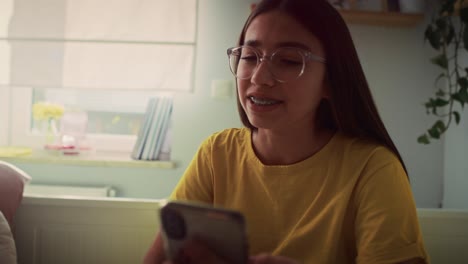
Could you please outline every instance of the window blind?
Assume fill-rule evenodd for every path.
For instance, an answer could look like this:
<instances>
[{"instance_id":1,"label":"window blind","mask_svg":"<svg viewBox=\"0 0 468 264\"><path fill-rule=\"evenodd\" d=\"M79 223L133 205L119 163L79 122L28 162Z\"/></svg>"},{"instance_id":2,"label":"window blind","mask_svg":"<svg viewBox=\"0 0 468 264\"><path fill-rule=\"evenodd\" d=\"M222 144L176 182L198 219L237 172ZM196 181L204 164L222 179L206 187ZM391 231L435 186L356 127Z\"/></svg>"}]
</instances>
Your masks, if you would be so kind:
<instances>
[{"instance_id":1,"label":"window blind","mask_svg":"<svg viewBox=\"0 0 468 264\"><path fill-rule=\"evenodd\" d=\"M0 68L4 72L0 76L0 83L12 86L28 86L37 88L108 89L190 91L191 87L196 37L196 23L197 5L196 0L62 0L3 0L0 9Z\"/></svg>"}]
</instances>

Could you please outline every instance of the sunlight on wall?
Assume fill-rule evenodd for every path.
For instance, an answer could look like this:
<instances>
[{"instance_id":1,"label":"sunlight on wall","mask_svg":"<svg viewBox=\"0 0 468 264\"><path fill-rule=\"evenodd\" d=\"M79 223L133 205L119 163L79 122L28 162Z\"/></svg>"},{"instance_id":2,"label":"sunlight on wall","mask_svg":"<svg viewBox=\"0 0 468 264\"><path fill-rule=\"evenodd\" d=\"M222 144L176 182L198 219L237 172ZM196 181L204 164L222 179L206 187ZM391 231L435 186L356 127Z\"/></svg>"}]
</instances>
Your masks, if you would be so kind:
<instances>
[{"instance_id":1,"label":"sunlight on wall","mask_svg":"<svg viewBox=\"0 0 468 264\"><path fill-rule=\"evenodd\" d=\"M9 83L10 79L10 72L11 50L10 45L6 42L1 41L0 44L0 84ZM11 17L13 13L13 0L2 0L0 3L0 38L4 38L8 35L9 23Z\"/></svg>"},{"instance_id":2,"label":"sunlight on wall","mask_svg":"<svg viewBox=\"0 0 468 264\"><path fill-rule=\"evenodd\" d=\"M5 42L0 42L0 84L4 84L9 83L10 77L10 71L11 49L9 44Z\"/></svg>"}]
</instances>

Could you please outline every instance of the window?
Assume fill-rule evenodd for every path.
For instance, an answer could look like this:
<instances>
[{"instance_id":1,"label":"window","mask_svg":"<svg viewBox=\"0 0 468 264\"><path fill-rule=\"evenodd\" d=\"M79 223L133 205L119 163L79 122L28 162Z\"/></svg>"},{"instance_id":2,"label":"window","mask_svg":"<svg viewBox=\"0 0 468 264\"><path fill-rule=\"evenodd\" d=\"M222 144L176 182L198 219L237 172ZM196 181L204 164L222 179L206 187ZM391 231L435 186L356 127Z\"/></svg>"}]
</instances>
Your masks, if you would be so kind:
<instances>
[{"instance_id":1,"label":"window","mask_svg":"<svg viewBox=\"0 0 468 264\"><path fill-rule=\"evenodd\" d=\"M7 97L0 100L4 105L2 111L9 111L8 137L4 131L3 140L13 145L27 145L38 147L37 125L32 118L31 112L32 104L44 101L62 104L66 108L81 109L88 114L88 137L94 139L96 150L131 151L142 122L144 112L149 99L163 92L190 92L192 88L195 53L197 0L118 0L106 1L84 0L2 0L0 4L0 96ZM2 142L2 131L5 127L0 126L0 143Z\"/></svg>"}]
</instances>

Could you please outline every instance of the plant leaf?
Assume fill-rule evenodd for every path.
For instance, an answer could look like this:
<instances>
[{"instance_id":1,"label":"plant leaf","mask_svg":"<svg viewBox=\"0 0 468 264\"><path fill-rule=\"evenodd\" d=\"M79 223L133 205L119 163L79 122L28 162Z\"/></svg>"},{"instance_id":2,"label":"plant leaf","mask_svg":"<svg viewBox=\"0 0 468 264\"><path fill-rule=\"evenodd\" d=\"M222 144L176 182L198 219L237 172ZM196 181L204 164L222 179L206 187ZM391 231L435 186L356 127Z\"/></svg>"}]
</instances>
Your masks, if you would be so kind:
<instances>
[{"instance_id":1,"label":"plant leaf","mask_svg":"<svg viewBox=\"0 0 468 264\"><path fill-rule=\"evenodd\" d=\"M451 25L448 29L448 31L446 35L445 36L446 44L449 45L452 41L454 37L455 33L455 31L453 27Z\"/></svg>"},{"instance_id":2,"label":"plant leaf","mask_svg":"<svg viewBox=\"0 0 468 264\"><path fill-rule=\"evenodd\" d=\"M447 57L443 54L441 54L437 56L432 58L431 61L434 64L439 66L444 69L447 69L448 67L448 62Z\"/></svg>"},{"instance_id":3,"label":"plant leaf","mask_svg":"<svg viewBox=\"0 0 468 264\"><path fill-rule=\"evenodd\" d=\"M463 107L466 102L468 105L468 86L462 86L458 92L452 94L451 97L454 100L460 103L462 107Z\"/></svg>"},{"instance_id":4,"label":"plant leaf","mask_svg":"<svg viewBox=\"0 0 468 264\"><path fill-rule=\"evenodd\" d=\"M462 22L466 24L467 22L468 24L468 7L464 7L460 9L460 18Z\"/></svg>"},{"instance_id":5,"label":"plant leaf","mask_svg":"<svg viewBox=\"0 0 468 264\"><path fill-rule=\"evenodd\" d=\"M464 87L460 89L458 93L460 95L460 99L466 103L468 103L468 87Z\"/></svg>"},{"instance_id":6,"label":"plant leaf","mask_svg":"<svg viewBox=\"0 0 468 264\"><path fill-rule=\"evenodd\" d=\"M456 124L458 125L460 121L460 115L457 111L453 111L453 113L455 120Z\"/></svg>"},{"instance_id":7,"label":"plant leaf","mask_svg":"<svg viewBox=\"0 0 468 264\"><path fill-rule=\"evenodd\" d=\"M429 102L427 102L424 104L427 110L428 115L429 114L429 110L431 109L433 114L436 114L436 107L434 105L434 99L430 98Z\"/></svg>"},{"instance_id":8,"label":"plant leaf","mask_svg":"<svg viewBox=\"0 0 468 264\"><path fill-rule=\"evenodd\" d=\"M439 80L445 77L446 77L445 73L440 73L435 80L434 84L435 82L435 86Z\"/></svg>"},{"instance_id":9,"label":"plant leaf","mask_svg":"<svg viewBox=\"0 0 468 264\"><path fill-rule=\"evenodd\" d=\"M438 18L435 22L435 24L440 31L444 31L447 25L446 21L444 17L442 17Z\"/></svg>"},{"instance_id":10,"label":"plant leaf","mask_svg":"<svg viewBox=\"0 0 468 264\"><path fill-rule=\"evenodd\" d=\"M464 100L460 94L460 92L456 92L458 93L455 93L451 95L451 99L455 100L455 101L459 102L463 109L465 101Z\"/></svg>"},{"instance_id":11,"label":"plant leaf","mask_svg":"<svg viewBox=\"0 0 468 264\"><path fill-rule=\"evenodd\" d=\"M449 104L449 101L445 100L441 98L432 99L431 97L429 104L430 107L441 107L445 106Z\"/></svg>"},{"instance_id":12,"label":"plant leaf","mask_svg":"<svg viewBox=\"0 0 468 264\"><path fill-rule=\"evenodd\" d=\"M444 15L445 12L449 13L448 14L448 15L452 15L454 11L454 5L457 0L448 0L444 1L439 12L441 14L439 15Z\"/></svg>"},{"instance_id":13,"label":"plant leaf","mask_svg":"<svg viewBox=\"0 0 468 264\"><path fill-rule=\"evenodd\" d=\"M459 102L460 102L461 106L464 107L464 103L468 103L468 80L465 76L464 78L460 78L458 79L458 83L460 87L459 91L456 93L456 97L453 99L455 100Z\"/></svg>"},{"instance_id":14,"label":"plant leaf","mask_svg":"<svg viewBox=\"0 0 468 264\"><path fill-rule=\"evenodd\" d=\"M423 144L430 144L429 137L428 138L427 134L422 134L424 135L419 136L417 140L418 143Z\"/></svg>"},{"instance_id":15,"label":"plant leaf","mask_svg":"<svg viewBox=\"0 0 468 264\"><path fill-rule=\"evenodd\" d=\"M436 50L439 50L441 45L441 35L440 31L435 28L431 23L426 29L425 34L425 39L427 39L432 47L433 48Z\"/></svg>"},{"instance_id":16,"label":"plant leaf","mask_svg":"<svg viewBox=\"0 0 468 264\"><path fill-rule=\"evenodd\" d=\"M443 107L449 104L449 101L445 100L441 98L437 98L435 99L431 98L430 97L429 102L425 103L425 107L429 110L430 109L432 110L432 114L437 114L437 108L439 107Z\"/></svg>"},{"instance_id":17,"label":"plant leaf","mask_svg":"<svg viewBox=\"0 0 468 264\"><path fill-rule=\"evenodd\" d=\"M455 34L455 31L453 26L447 21L449 19L445 16L437 19L436 19L435 23L432 24L432 30L434 30L434 24L435 26L435 31L433 32L428 32L428 34L434 34L436 35L430 37L435 37L438 41L440 47L440 41L442 41L441 36L443 40L447 46L450 44Z\"/></svg>"},{"instance_id":18,"label":"plant leaf","mask_svg":"<svg viewBox=\"0 0 468 264\"><path fill-rule=\"evenodd\" d=\"M449 104L449 101L439 98L435 99L435 103L434 101L436 107L441 107L445 106Z\"/></svg>"},{"instance_id":19,"label":"plant leaf","mask_svg":"<svg viewBox=\"0 0 468 264\"><path fill-rule=\"evenodd\" d=\"M429 134L432 138L439 139L441 134L445 132L446 130L446 128L444 122L440 120L438 120L428 131Z\"/></svg>"},{"instance_id":20,"label":"plant leaf","mask_svg":"<svg viewBox=\"0 0 468 264\"><path fill-rule=\"evenodd\" d=\"M446 128L446 127L443 121L439 120L434 124L434 128L435 126L439 131L441 133L445 132Z\"/></svg>"},{"instance_id":21,"label":"plant leaf","mask_svg":"<svg viewBox=\"0 0 468 264\"><path fill-rule=\"evenodd\" d=\"M461 88L462 89L467 89L468 87L468 82L467 78L463 77L462 77L457 80L457 81Z\"/></svg>"},{"instance_id":22,"label":"plant leaf","mask_svg":"<svg viewBox=\"0 0 468 264\"><path fill-rule=\"evenodd\" d=\"M440 133L437 128L433 127L432 128L428 130L428 132L430 136L431 137L437 139L441 138L440 137Z\"/></svg>"},{"instance_id":23,"label":"plant leaf","mask_svg":"<svg viewBox=\"0 0 468 264\"><path fill-rule=\"evenodd\" d=\"M445 92L443 90L439 89L436 93L436 96L439 97L444 97L445 96Z\"/></svg>"},{"instance_id":24,"label":"plant leaf","mask_svg":"<svg viewBox=\"0 0 468 264\"><path fill-rule=\"evenodd\" d=\"M465 50L468 50L468 27L465 27L463 31L463 43Z\"/></svg>"}]
</instances>

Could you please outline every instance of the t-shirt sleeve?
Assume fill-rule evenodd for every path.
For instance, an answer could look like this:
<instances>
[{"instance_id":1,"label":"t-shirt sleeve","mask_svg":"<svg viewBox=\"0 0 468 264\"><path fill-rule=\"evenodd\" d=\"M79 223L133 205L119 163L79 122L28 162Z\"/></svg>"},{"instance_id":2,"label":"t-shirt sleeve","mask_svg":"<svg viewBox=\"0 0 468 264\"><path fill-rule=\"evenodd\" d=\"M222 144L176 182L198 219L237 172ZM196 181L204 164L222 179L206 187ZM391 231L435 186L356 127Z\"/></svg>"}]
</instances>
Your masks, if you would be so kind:
<instances>
[{"instance_id":1,"label":"t-shirt sleeve","mask_svg":"<svg viewBox=\"0 0 468 264\"><path fill-rule=\"evenodd\" d=\"M396 263L415 258L423 258L428 264L428 258L425 250L419 225L415 203L407 176L399 160L388 151L378 151L370 158L357 187L357 194L354 201L356 208L355 231L357 250L357 263Z\"/></svg>"},{"instance_id":2,"label":"t-shirt sleeve","mask_svg":"<svg viewBox=\"0 0 468 264\"><path fill-rule=\"evenodd\" d=\"M170 198L172 200L177 200L196 201L206 203L213 203L213 176L211 162L212 142L211 137L203 142L185 171L184 174L173 191Z\"/></svg>"}]
</instances>

